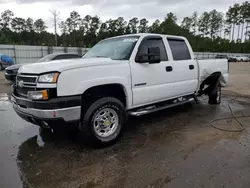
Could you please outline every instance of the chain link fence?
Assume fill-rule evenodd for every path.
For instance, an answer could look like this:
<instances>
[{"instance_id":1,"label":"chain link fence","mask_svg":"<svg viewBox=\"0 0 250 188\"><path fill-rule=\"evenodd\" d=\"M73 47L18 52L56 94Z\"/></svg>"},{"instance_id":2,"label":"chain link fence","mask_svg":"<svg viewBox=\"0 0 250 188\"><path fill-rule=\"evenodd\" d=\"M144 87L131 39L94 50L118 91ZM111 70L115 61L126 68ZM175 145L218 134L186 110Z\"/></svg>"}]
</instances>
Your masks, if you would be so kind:
<instances>
[{"instance_id":1,"label":"chain link fence","mask_svg":"<svg viewBox=\"0 0 250 188\"><path fill-rule=\"evenodd\" d=\"M220 53L204 52L194 52L194 56L195 55L197 59L214 59L217 55L221 55L234 56L248 56L249 58L250 54L250 53L246 54L247 53Z\"/></svg>"},{"instance_id":2,"label":"chain link fence","mask_svg":"<svg viewBox=\"0 0 250 188\"><path fill-rule=\"evenodd\" d=\"M15 64L19 64L30 63L35 62L46 55L54 53L73 53L81 55L85 54L88 50L88 48L68 47L62 47L42 46L34 46L16 45L0 45L0 54L5 54L9 56L13 59Z\"/></svg>"},{"instance_id":3,"label":"chain link fence","mask_svg":"<svg viewBox=\"0 0 250 188\"><path fill-rule=\"evenodd\" d=\"M36 62L38 60L46 55L53 53L75 53L81 55L85 54L89 49L88 48L70 47L62 47L42 46L35 46L15 45L0 45L0 54L5 54L9 56L14 60L15 64L28 63ZM222 54L232 56L238 55L245 56L249 56L250 54L229 53L220 53L200 52L194 52L195 55L197 59L211 59L215 58L216 55Z\"/></svg>"}]
</instances>

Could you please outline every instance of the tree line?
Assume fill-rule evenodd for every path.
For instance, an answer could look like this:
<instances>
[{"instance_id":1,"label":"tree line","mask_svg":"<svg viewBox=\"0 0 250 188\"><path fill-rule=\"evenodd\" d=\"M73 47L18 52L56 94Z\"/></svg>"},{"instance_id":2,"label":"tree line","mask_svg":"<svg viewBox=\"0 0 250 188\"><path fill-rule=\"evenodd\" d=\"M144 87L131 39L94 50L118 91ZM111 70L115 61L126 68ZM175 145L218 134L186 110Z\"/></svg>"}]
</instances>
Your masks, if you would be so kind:
<instances>
[{"instance_id":1,"label":"tree line","mask_svg":"<svg viewBox=\"0 0 250 188\"><path fill-rule=\"evenodd\" d=\"M198 15L197 11L188 17L183 18L180 25L178 24L177 17L174 13L168 12L162 21L158 19L151 24L149 22L146 18L138 19L140 18L135 17L127 21L122 16L115 19L110 19L104 22L101 21L100 17L87 15L82 18L78 12L72 11L67 19L60 22L58 26L61 31L61 35L57 35L58 45L63 46L91 47L99 41L105 38L119 35L135 33L143 33L147 32L152 33L157 33L173 35L179 35L187 37L195 51L218 52L231 52L250 53L250 3L247 1L241 4L237 3L229 7L225 15L215 9ZM47 27L44 21L41 19L34 20L31 18L26 19L15 17L13 11L7 10L1 13L0 22L0 43L5 44L45 45L51 46L55 45L55 34L46 31Z\"/></svg>"}]
</instances>

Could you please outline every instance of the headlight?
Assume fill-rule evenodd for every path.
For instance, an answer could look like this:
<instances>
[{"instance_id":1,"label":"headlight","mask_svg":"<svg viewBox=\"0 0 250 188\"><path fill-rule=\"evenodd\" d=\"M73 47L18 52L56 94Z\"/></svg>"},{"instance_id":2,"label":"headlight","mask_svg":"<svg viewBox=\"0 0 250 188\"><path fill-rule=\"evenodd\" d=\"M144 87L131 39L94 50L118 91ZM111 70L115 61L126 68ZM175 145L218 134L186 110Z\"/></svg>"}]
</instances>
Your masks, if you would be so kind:
<instances>
[{"instance_id":1,"label":"headlight","mask_svg":"<svg viewBox=\"0 0 250 188\"><path fill-rule=\"evenodd\" d=\"M46 74L39 76L38 81L40 83L56 83L59 75L59 73L50 73Z\"/></svg>"}]
</instances>

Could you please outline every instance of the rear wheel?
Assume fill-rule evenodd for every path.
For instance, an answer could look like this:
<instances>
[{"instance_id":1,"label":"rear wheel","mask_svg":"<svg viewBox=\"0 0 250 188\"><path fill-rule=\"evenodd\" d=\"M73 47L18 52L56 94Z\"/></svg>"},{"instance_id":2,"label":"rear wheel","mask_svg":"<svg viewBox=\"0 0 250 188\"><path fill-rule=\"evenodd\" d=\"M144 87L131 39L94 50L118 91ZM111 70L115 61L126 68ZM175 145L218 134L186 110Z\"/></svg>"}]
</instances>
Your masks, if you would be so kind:
<instances>
[{"instance_id":1,"label":"rear wheel","mask_svg":"<svg viewBox=\"0 0 250 188\"><path fill-rule=\"evenodd\" d=\"M212 92L208 94L209 98L209 102L207 103L212 104L220 104L221 102L221 87L219 82L213 87L215 88L211 91Z\"/></svg>"},{"instance_id":2,"label":"rear wheel","mask_svg":"<svg viewBox=\"0 0 250 188\"><path fill-rule=\"evenodd\" d=\"M0 71L3 69L2 64L0 64Z\"/></svg>"},{"instance_id":3,"label":"rear wheel","mask_svg":"<svg viewBox=\"0 0 250 188\"><path fill-rule=\"evenodd\" d=\"M116 142L122 134L124 125L126 120L126 113L125 108L122 102L115 98L111 97L105 97L96 101L91 105L83 116L83 119L80 126L84 139L90 144L96 147L102 147Z\"/></svg>"}]
</instances>

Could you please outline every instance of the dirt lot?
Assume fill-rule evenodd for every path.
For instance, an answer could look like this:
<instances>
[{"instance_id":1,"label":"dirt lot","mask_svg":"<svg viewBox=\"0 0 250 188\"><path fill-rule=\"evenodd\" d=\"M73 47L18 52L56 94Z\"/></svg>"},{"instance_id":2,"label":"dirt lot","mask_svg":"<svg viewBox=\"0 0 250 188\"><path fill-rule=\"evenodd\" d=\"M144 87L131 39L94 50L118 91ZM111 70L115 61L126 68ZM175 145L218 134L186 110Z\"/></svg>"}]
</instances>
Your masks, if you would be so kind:
<instances>
[{"instance_id":1,"label":"dirt lot","mask_svg":"<svg viewBox=\"0 0 250 188\"><path fill-rule=\"evenodd\" d=\"M231 63L230 66L230 71L229 84L227 88L224 89L236 92L242 95L249 96L250 96L250 88L249 90L250 82L250 63Z\"/></svg>"},{"instance_id":2,"label":"dirt lot","mask_svg":"<svg viewBox=\"0 0 250 188\"><path fill-rule=\"evenodd\" d=\"M44 136L37 127L22 120L13 112L7 95L10 91L9 85L5 83L0 74L0 116L1 120L0 133L0 188L11 187L48 188L80 188L105 187L110 188L129 187L133 188L142 187L154 188L163 187L184 188L204 187L210 188L214 187L239 188L248 188L250 183L250 138L249 134L250 128L249 122L250 108L250 90L246 87L250 85L250 64L244 63L231 63L230 68L230 82L228 87L223 90L223 100L221 106L209 106L205 97L200 99L200 104L189 104L166 110L138 118L129 118L123 138L116 144L110 147L96 150L89 148L82 144L78 132L65 132ZM234 119L233 115L240 118Z\"/></svg>"}]
</instances>

